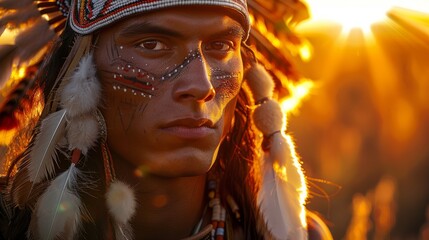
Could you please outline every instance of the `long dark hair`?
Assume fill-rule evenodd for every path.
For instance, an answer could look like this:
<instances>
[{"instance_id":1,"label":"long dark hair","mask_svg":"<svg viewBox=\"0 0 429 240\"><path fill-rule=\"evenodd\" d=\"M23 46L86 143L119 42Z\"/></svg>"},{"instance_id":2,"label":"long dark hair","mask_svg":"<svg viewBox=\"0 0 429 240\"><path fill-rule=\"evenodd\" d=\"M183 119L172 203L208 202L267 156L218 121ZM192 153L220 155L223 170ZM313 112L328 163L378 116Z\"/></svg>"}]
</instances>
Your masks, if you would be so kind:
<instances>
[{"instance_id":1,"label":"long dark hair","mask_svg":"<svg viewBox=\"0 0 429 240\"><path fill-rule=\"evenodd\" d=\"M232 196L237 202L241 209L242 221L241 225L244 231L245 239L263 239L263 234L260 233L260 213L257 206L257 193L259 189L259 185L260 179L257 174L258 154L255 142L256 138L250 117L250 100L246 91L241 88L238 98L235 113L234 126L230 135L225 139L220 148L217 160L223 172L223 176L221 180L221 191Z\"/></svg>"}]
</instances>

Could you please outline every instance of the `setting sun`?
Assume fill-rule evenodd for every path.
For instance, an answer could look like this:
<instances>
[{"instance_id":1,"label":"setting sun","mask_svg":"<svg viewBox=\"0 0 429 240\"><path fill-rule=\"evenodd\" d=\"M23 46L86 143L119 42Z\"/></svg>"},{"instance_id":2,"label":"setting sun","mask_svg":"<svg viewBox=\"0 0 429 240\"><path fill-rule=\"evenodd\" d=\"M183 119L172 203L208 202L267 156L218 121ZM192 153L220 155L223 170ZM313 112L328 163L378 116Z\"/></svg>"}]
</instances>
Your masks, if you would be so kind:
<instances>
[{"instance_id":1,"label":"setting sun","mask_svg":"<svg viewBox=\"0 0 429 240\"><path fill-rule=\"evenodd\" d=\"M429 12L429 2L420 0L406 0L408 1L400 0L307 0L311 10L311 21L330 21L341 24L343 33L347 34L353 29L357 28L362 30L365 34L371 32L371 25L387 18L387 14L389 10L396 6L398 7L402 7L424 12Z\"/></svg>"}]
</instances>

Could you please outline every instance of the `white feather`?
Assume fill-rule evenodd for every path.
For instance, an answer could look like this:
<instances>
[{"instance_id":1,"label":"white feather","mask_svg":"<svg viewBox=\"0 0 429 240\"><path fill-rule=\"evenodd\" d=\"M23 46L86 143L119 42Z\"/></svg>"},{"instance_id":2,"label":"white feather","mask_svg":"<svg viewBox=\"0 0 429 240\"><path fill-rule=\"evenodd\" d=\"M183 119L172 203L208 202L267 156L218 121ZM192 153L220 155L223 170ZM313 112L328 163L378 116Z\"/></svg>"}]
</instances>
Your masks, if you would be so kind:
<instances>
[{"instance_id":1,"label":"white feather","mask_svg":"<svg viewBox=\"0 0 429 240\"><path fill-rule=\"evenodd\" d=\"M128 223L127 225L115 224L114 231L115 229L115 239L118 240L131 240L133 239L133 235L132 230L130 225Z\"/></svg>"},{"instance_id":2,"label":"white feather","mask_svg":"<svg viewBox=\"0 0 429 240\"><path fill-rule=\"evenodd\" d=\"M49 115L43 120L40 127L40 131L37 135L35 139L34 144L31 149L30 154L30 162L28 166L29 179L33 184L37 183L46 178L53 175L55 170L55 165L57 162L57 151L58 144L65 133L66 119L66 110L60 110Z\"/></svg>"},{"instance_id":3,"label":"white feather","mask_svg":"<svg viewBox=\"0 0 429 240\"><path fill-rule=\"evenodd\" d=\"M88 150L95 145L98 137L99 129L99 125L95 115L84 115L83 116L77 117L72 120L67 127L67 138L69 145L69 149L72 150L76 148L81 150L82 154L86 155Z\"/></svg>"},{"instance_id":4,"label":"white feather","mask_svg":"<svg viewBox=\"0 0 429 240\"><path fill-rule=\"evenodd\" d=\"M258 202L263 215L268 227L275 239L307 239L305 216L305 200L307 196L305 179L299 162L295 154L290 137L279 133L272 136L272 142L270 152L265 153L264 159L262 167L263 171L262 187L258 195Z\"/></svg>"},{"instance_id":5,"label":"white feather","mask_svg":"<svg viewBox=\"0 0 429 240\"><path fill-rule=\"evenodd\" d=\"M74 183L75 185L80 171L72 164L70 168L65 172L61 174L51 182L49 187L46 190L44 194L40 197L36 206L37 226L38 232L32 234L39 237L36 239L42 239L47 240L60 238L63 239L74 239L76 233L79 227L82 210L81 202L74 189Z\"/></svg>"},{"instance_id":6,"label":"white feather","mask_svg":"<svg viewBox=\"0 0 429 240\"><path fill-rule=\"evenodd\" d=\"M110 185L109 189L106 194L107 205L110 213L116 222L122 225L127 224L128 222L135 213L136 209L136 203L135 199L134 192L129 186L124 183L119 181L115 181Z\"/></svg>"},{"instance_id":7,"label":"white feather","mask_svg":"<svg viewBox=\"0 0 429 240\"><path fill-rule=\"evenodd\" d=\"M96 71L95 66L93 60L92 54L88 54L82 58L77 68L73 74L69 82L65 86L61 95L61 103L64 108L68 109L68 113L70 117L73 117L95 111L98 105L101 93L101 87L99 82L96 76Z\"/></svg>"}]
</instances>

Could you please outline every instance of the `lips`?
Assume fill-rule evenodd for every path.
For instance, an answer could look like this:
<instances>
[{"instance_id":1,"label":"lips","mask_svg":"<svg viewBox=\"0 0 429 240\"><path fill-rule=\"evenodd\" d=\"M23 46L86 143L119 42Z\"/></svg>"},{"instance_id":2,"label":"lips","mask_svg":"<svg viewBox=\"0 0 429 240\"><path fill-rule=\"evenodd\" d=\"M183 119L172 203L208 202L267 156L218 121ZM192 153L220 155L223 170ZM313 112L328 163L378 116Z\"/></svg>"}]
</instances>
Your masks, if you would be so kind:
<instances>
[{"instance_id":1,"label":"lips","mask_svg":"<svg viewBox=\"0 0 429 240\"><path fill-rule=\"evenodd\" d=\"M184 118L182 119L178 119L170 122L162 126L161 129L165 132L180 138L187 139L198 139L207 137L215 132L215 128L214 124L210 119L204 118Z\"/></svg>"}]
</instances>

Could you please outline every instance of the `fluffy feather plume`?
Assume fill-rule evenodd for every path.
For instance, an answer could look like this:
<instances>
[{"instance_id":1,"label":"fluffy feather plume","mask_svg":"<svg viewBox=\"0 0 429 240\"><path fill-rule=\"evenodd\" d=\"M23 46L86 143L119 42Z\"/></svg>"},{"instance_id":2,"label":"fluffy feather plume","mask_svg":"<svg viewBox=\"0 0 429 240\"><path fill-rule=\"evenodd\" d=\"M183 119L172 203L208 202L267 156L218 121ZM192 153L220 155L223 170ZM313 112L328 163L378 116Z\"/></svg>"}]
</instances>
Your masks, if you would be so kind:
<instances>
[{"instance_id":1,"label":"fluffy feather plume","mask_svg":"<svg viewBox=\"0 0 429 240\"><path fill-rule=\"evenodd\" d=\"M50 186L46 190L44 194L40 197L36 206L37 225L37 229L32 229L33 236L38 236L37 239L44 239L48 240L61 238L62 239L75 239L74 236L79 228L82 211L81 201L74 189L80 171L72 164L70 168L65 172L61 174L51 182Z\"/></svg>"},{"instance_id":2,"label":"fluffy feather plume","mask_svg":"<svg viewBox=\"0 0 429 240\"><path fill-rule=\"evenodd\" d=\"M278 102L274 100L270 99L261 105L256 108L253 113L253 119L256 127L266 136L271 134L282 129L286 122L286 118Z\"/></svg>"},{"instance_id":3,"label":"fluffy feather plume","mask_svg":"<svg viewBox=\"0 0 429 240\"><path fill-rule=\"evenodd\" d=\"M44 179L54 175L55 171L55 165L57 161L57 149L62 137L64 137L66 124L66 110L60 110L49 115L43 120L40 127L40 131L37 135L35 139L34 144L31 149L30 154L30 162L28 166L29 178L30 181L35 184L39 182Z\"/></svg>"},{"instance_id":4,"label":"fluffy feather plume","mask_svg":"<svg viewBox=\"0 0 429 240\"><path fill-rule=\"evenodd\" d=\"M15 52L16 48L14 45L0 45L0 90L8 79L9 80L12 71L12 67L15 56Z\"/></svg>"},{"instance_id":5,"label":"fluffy feather plume","mask_svg":"<svg viewBox=\"0 0 429 240\"><path fill-rule=\"evenodd\" d=\"M252 116L256 127L262 132L265 137L269 137L270 145L269 151L264 153L263 161L261 161L262 177L262 185L258 194L258 203L268 228L275 239L292 239L294 240L307 239L306 223L305 218L305 201L307 196L305 180L301 166L295 153L291 139L282 132L286 130L286 117L281 108L279 103L271 98L274 85L271 77L261 65L255 65L246 74L248 85L256 101L264 100L254 111Z\"/></svg>"},{"instance_id":6,"label":"fluffy feather plume","mask_svg":"<svg viewBox=\"0 0 429 240\"><path fill-rule=\"evenodd\" d=\"M79 117L74 118L69 124L67 128L67 140L69 145L69 150L72 150L76 148L81 150L82 154L86 155L89 149L94 146L97 140L99 132L99 125L96 116L87 114L88 115L83 115Z\"/></svg>"},{"instance_id":7,"label":"fluffy feather plume","mask_svg":"<svg viewBox=\"0 0 429 240\"><path fill-rule=\"evenodd\" d=\"M64 108L68 109L68 113L70 117L74 117L83 114L95 111L99 102L100 97L101 93L101 87L99 82L96 76L96 70L94 65L93 60L92 54L88 54L83 57L68 83L65 86L61 95L61 104Z\"/></svg>"},{"instance_id":8,"label":"fluffy feather plume","mask_svg":"<svg viewBox=\"0 0 429 240\"><path fill-rule=\"evenodd\" d=\"M107 193L106 194L106 199L109 212L112 216L115 221L114 225L116 238L120 240L124 239L132 239L132 234L131 227L129 224L130 219L132 218L135 213L136 209L136 203L134 193L130 187L124 183L117 180L111 184Z\"/></svg>"},{"instance_id":9,"label":"fluffy feather plume","mask_svg":"<svg viewBox=\"0 0 429 240\"><path fill-rule=\"evenodd\" d=\"M124 183L117 180L111 184L107 193L106 194L107 205L110 213L117 222L122 224L126 224L131 218L134 214L136 209L136 203L134 193L130 187Z\"/></svg>"},{"instance_id":10,"label":"fluffy feather plume","mask_svg":"<svg viewBox=\"0 0 429 240\"><path fill-rule=\"evenodd\" d=\"M259 101L263 99L264 98L272 98L273 94L274 84L274 82L271 76L262 65L258 64L253 65L250 69L246 71L246 81L248 85L252 92L253 97L255 101Z\"/></svg>"}]
</instances>

